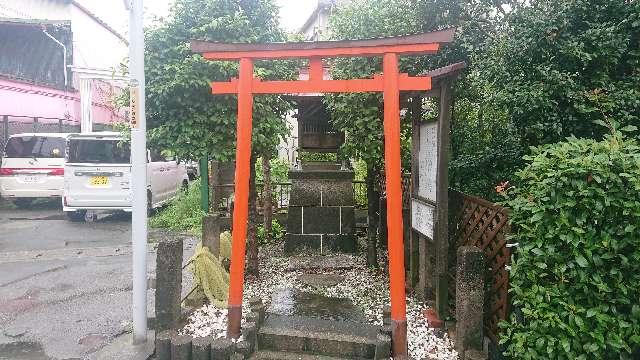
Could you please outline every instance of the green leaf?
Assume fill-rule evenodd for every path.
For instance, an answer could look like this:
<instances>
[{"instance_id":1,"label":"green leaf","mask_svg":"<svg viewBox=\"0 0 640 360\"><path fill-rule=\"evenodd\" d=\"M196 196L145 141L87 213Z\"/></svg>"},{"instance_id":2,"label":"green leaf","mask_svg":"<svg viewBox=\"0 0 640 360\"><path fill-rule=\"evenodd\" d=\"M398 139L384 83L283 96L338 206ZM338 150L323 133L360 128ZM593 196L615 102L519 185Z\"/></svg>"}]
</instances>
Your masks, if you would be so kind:
<instances>
[{"instance_id":1,"label":"green leaf","mask_svg":"<svg viewBox=\"0 0 640 360\"><path fill-rule=\"evenodd\" d=\"M576 262L582 267L587 267L588 265L588 261L581 255L580 255L576 257Z\"/></svg>"}]
</instances>

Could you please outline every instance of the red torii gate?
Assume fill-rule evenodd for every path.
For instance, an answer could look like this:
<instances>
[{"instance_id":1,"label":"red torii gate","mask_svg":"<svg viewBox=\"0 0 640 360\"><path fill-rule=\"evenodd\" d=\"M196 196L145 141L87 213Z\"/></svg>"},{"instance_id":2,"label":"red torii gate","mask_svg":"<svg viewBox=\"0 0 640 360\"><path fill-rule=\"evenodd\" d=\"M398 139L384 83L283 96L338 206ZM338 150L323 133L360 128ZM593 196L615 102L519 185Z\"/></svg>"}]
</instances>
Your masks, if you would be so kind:
<instances>
[{"instance_id":1,"label":"red torii gate","mask_svg":"<svg viewBox=\"0 0 640 360\"><path fill-rule=\"evenodd\" d=\"M318 93L349 92L384 92L384 111L385 165L387 200L388 244L393 352L396 359L407 359L407 340L405 274L403 236L400 141L400 91L427 91L431 89L431 76L412 77L398 71L398 55L434 54L439 50L441 44L453 41L454 29L404 36L367 40L273 43L267 44L245 43L222 43L198 41L191 41L191 50L210 60L239 60L239 79L234 78L227 82L211 82L212 94L238 94L237 142L235 180L235 204L233 214L232 251L228 305L228 337L239 338L241 324L248 212L249 174L251 144L253 94ZM383 55L383 73L368 79L324 80L322 59L326 58L343 57L366 57ZM309 60L309 79L290 81L263 81L253 75L253 60L258 59L286 59L305 58Z\"/></svg>"}]
</instances>

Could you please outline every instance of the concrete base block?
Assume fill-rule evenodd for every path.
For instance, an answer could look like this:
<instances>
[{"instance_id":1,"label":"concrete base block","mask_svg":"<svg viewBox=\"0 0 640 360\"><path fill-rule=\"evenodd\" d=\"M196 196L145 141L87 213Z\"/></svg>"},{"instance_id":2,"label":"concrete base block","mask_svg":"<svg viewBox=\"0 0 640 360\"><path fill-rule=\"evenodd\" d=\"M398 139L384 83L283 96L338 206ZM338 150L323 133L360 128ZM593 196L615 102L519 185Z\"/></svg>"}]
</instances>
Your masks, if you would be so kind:
<instances>
[{"instance_id":1,"label":"concrete base block","mask_svg":"<svg viewBox=\"0 0 640 360\"><path fill-rule=\"evenodd\" d=\"M211 349L211 360L229 360L230 357L235 350L234 345L232 341L228 339L216 339L210 343Z\"/></svg>"},{"instance_id":2,"label":"concrete base block","mask_svg":"<svg viewBox=\"0 0 640 360\"><path fill-rule=\"evenodd\" d=\"M390 358L391 354L391 338L388 334L381 333L377 335L377 340L374 359L377 360L382 360L382 359L386 360Z\"/></svg>"},{"instance_id":3,"label":"concrete base block","mask_svg":"<svg viewBox=\"0 0 640 360\"><path fill-rule=\"evenodd\" d=\"M251 346L250 342L246 340L243 340L236 343L236 353L242 354L243 358L247 358L250 356L251 352Z\"/></svg>"},{"instance_id":4,"label":"concrete base block","mask_svg":"<svg viewBox=\"0 0 640 360\"><path fill-rule=\"evenodd\" d=\"M157 360L171 360L171 342L172 338L176 335L175 331L171 330L167 330L160 333L156 336L155 343L155 352Z\"/></svg>"},{"instance_id":5,"label":"concrete base block","mask_svg":"<svg viewBox=\"0 0 640 360\"><path fill-rule=\"evenodd\" d=\"M257 344L257 327L256 323L248 322L243 326L242 331L242 333L247 343L248 341L249 347L249 353L251 353L256 350Z\"/></svg>"},{"instance_id":6,"label":"concrete base block","mask_svg":"<svg viewBox=\"0 0 640 360\"><path fill-rule=\"evenodd\" d=\"M192 342L192 360L211 360L211 343L215 340L211 337L202 337L200 338L194 338Z\"/></svg>"},{"instance_id":7,"label":"concrete base block","mask_svg":"<svg viewBox=\"0 0 640 360\"><path fill-rule=\"evenodd\" d=\"M190 336L180 335L176 335L172 338L171 345L171 360L191 360L192 356L192 339Z\"/></svg>"}]
</instances>

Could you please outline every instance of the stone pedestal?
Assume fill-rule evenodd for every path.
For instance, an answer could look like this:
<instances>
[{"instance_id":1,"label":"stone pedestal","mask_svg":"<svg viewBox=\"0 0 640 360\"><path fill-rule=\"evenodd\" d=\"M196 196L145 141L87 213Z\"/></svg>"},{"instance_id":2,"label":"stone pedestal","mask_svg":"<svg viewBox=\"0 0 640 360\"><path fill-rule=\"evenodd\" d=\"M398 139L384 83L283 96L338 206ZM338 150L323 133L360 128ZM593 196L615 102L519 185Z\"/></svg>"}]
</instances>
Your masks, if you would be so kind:
<instances>
[{"instance_id":1,"label":"stone pedestal","mask_svg":"<svg viewBox=\"0 0 640 360\"><path fill-rule=\"evenodd\" d=\"M292 184L289 206L285 244L285 253L294 253L305 250L322 254L333 252L354 252L356 248L355 235L355 227L354 196L352 183L354 174L352 171L342 171L334 167L321 168L315 167L308 169L290 171L289 174Z\"/></svg>"},{"instance_id":2,"label":"stone pedestal","mask_svg":"<svg viewBox=\"0 0 640 360\"><path fill-rule=\"evenodd\" d=\"M485 261L485 257L482 250L474 246L463 246L458 248L457 255L456 296L456 349L461 359L467 359L464 354L468 350L479 350L483 348L483 322L484 300L484 280L486 268Z\"/></svg>"}]
</instances>

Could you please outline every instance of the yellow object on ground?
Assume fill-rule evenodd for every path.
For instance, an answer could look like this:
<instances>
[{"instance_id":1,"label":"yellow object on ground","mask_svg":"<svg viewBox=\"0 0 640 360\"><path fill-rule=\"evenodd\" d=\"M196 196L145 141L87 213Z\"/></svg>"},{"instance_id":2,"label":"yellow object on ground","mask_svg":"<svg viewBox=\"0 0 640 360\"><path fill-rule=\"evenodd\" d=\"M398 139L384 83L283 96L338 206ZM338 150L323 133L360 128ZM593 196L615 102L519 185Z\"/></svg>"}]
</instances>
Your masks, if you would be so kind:
<instances>
[{"instance_id":1,"label":"yellow object on ground","mask_svg":"<svg viewBox=\"0 0 640 360\"><path fill-rule=\"evenodd\" d=\"M204 247L199 243L193 256L190 261L189 267L194 276L194 285L196 288L189 297L193 299L201 299L205 297L214 305L221 308L226 308L229 288L229 275L222 265L220 260L211 253L208 247Z\"/></svg>"},{"instance_id":2,"label":"yellow object on ground","mask_svg":"<svg viewBox=\"0 0 640 360\"><path fill-rule=\"evenodd\" d=\"M231 248L232 236L230 231L226 231L221 233L220 238L220 255L221 259L225 259L223 258L230 259L231 257Z\"/></svg>"}]
</instances>

